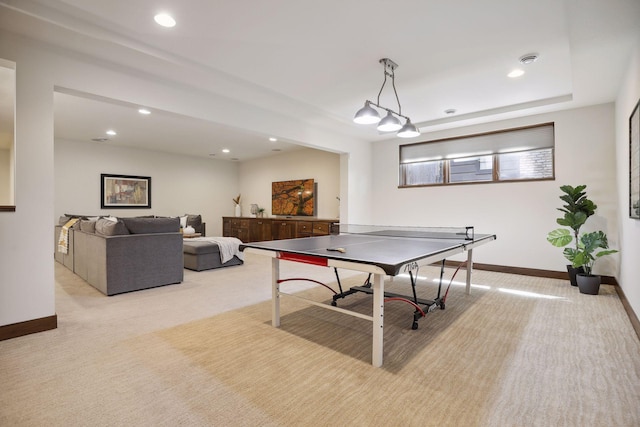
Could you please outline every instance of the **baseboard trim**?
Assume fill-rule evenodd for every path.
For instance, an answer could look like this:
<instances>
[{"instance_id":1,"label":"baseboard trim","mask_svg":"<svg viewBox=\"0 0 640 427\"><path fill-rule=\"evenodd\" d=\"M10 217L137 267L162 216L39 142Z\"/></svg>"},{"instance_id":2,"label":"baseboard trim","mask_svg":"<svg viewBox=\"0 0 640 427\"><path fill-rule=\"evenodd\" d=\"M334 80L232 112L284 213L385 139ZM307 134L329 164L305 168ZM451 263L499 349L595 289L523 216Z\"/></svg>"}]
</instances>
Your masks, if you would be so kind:
<instances>
[{"instance_id":1,"label":"baseboard trim","mask_svg":"<svg viewBox=\"0 0 640 427\"><path fill-rule=\"evenodd\" d=\"M474 261L473 265L474 269L488 271L537 277L559 279L564 279L568 280L568 273L565 271L557 271L540 269L506 266L489 264L475 263ZM601 283L604 284L618 286L616 278L611 276L604 276L603 274ZM449 267L456 267L461 263L454 261L446 261L446 265Z\"/></svg>"},{"instance_id":2,"label":"baseboard trim","mask_svg":"<svg viewBox=\"0 0 640 427\"><path fill-rule=\"evenodd\" d=\"M0 326L0 341L15 338L22 336L45 331L55 329L57 328L57 315L50 316L31 320L8 325Z\"/></svg>"},{"instance_id":3,"label":"baseboard trim","mask_svg":"<svg viewBox=\"0 0 640 427\"><path fill-rule=\"evenodd\" d=\"M628 316L633 328L637 335L640 340L640 321L635 313L632 308L621 287L617 286L616 290L623 306Z\"/></svg>"}]
</instances>

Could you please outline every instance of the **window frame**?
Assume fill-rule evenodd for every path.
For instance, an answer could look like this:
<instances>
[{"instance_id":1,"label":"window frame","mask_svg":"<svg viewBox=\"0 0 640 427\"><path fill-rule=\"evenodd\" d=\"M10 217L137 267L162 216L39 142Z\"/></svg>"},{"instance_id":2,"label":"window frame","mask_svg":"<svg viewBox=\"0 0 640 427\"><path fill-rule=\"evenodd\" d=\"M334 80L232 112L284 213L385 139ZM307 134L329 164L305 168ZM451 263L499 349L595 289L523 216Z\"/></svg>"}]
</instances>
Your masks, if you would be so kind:
<instances>
[{"instance_id":1,"label":"window frame","mask_svg":"<svg viewBox=\"0 0 640 427\"><path fill-rule=\"evenodd\" d=\"M547 122L538 124L465 135L418 142L409 144L403 144L398 146L398 188L436 187L441 186L464 185L492 184L505 183L541 181L550 181L555 180L555 122ZM553 143L552 147L542 148L534 148L504 153L472 154L473 155L450 158L433 159L429 161L443 161L443 182L439 183L409 184L402 184L403 180L402 176L403 174L402 167L404 164L417 163L425 163L423 162L412 162L402 163L402 151L403 147L434 143L439 143L477 137L487 136L541 127L551 126L553 137ZM536 151L542 150L551 150L551 176L540 178L510 179L499 179L500 172L499 169L500 164L499 160L500 154L520 153ZM450 182L450 162L455 159L487 156L492 155L492 179L483 181L472 181Z\"/></svg>"}]
</instances>

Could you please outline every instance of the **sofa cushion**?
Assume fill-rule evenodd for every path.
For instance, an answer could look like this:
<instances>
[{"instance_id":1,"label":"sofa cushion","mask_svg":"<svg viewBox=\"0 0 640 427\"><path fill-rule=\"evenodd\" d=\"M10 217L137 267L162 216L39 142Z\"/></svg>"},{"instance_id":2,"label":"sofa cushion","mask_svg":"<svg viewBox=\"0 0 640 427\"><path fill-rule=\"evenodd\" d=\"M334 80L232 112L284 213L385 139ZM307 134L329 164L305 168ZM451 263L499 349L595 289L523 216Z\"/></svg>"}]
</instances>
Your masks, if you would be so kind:
<instances>
[{"instance_id":1,"label":"sofa cushion","mask_svg":"<svg viewBox=\"0 0 640 427\"><path fill-rule=\"evenodd\" d=\"M201 241L188 241L191 239L186 239L183 243L183 252L187 254L200 255L212 253L219 253L219 248L217 244L213 242Z\"/></svg>"},{"instance_id":2,"label":"sofa cushion","mask_svg":"<svg viewBox=\"0 0 640 427\"><path fill-rule=\"evenodd\" d=\"M80 223L80 230L84 232L91 233L95 233L97 220L81 220Z\"/></svg>"},{"instance_id":3,"label":"sofa cushion","mask_svg":"<svg viewBox=\"0 0 640 427\"><path fill-rule=\"evenodd\" d=\"M180 222L178 218L121 218L129 232L133 234L163 233L168 232L178 232L179 230Z\"/></svg>"},{"instance_id":4,"label":"sofa cushion","mask_svg":"<svg viewBox=\"0 0 640 427\"><path fill-rule=\"evenodd\" d=\"M195 230L196 233L201 233L202 231L202 219L201 215L196 215L186 214L187 219L186 224L188 226L192 226Z\"/></svg>"},{"instance_id":5,"label":"sofa cushion","mask_svg":"<svg viewBox=\"0 0 640 427\"><path fill-rule=\"evenodd\" d=\"M129 231L122 220L119 220L115 222L104 218L101 218L96 221L95 229L95 233L101 235L106 236L125 235L130 234Z\"/></svg>"}]
</instances>

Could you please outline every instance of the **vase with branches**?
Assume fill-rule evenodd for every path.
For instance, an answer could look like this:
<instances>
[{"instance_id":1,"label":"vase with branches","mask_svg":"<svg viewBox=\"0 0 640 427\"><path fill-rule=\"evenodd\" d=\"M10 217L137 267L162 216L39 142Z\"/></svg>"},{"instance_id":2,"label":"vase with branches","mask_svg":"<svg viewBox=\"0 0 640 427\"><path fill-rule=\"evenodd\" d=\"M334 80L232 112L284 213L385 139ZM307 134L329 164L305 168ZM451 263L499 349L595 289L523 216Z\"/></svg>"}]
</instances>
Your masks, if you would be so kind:
<instances>
[{"instance_id":1,"label":"vase with branches","mask_svg":"<svg viewBox=\"0 0 640 427\"><path fill-rule=\"evenodd\" d=\"M241 198L241 194L240 193L237 197L232 199L235 205L235 216L241 216L241 207L240 202Z\"/></svg>"}]
</instances>

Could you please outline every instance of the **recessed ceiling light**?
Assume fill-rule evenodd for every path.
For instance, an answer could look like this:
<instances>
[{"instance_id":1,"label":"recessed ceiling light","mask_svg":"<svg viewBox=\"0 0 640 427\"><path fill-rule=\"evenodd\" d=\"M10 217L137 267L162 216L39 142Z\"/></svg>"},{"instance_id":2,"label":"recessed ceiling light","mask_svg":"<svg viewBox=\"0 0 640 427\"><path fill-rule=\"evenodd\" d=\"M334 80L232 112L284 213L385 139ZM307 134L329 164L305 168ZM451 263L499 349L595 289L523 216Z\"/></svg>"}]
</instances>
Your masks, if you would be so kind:
<instances>
[{"instance_id":1,"label":"recessed ceiling light","mask_svg":"<svg viewBox=\"0 0 640 427\"><path fill-rule=\"evenodd\" d=\"M278 139L274 137L270 137L269 140L269 141L274 142L278 141L276 140Z\"/></svg>"},{"instance_id":2,"label":"recessed ceiling light","mask_svg":"<svg viewBox=\"0 0 640 427\"><path fill-rule=\"evenodd\" d=\"M229 153L230 151L231 150L224 148L226 149L222 149L222 152L225 153Z\"/></svg>"},{"instance_id":3,"label":"recessed ceiling light","mask_svg":"<svg viewBox=\"0 0 640 427\"><path fill-rule=\"evenodd\" d=\"M113 130L107 130L106 133L108 135L115 136L117 133Z\"/></svg>"},{"instance_id":4,"label":"recessed ceiling light","mask_svg":"<svg viewBox=\"0 0 640 427\"><path fill-rule=\"evenodd\" d=\"M510 72L507 76L511 78L514 78L519 77L525 74L525 73L523 70L519 69L514 69L514 70Z\"/></svg>"},{"instance_id":5,"label":"recessed ceiling light","mask_svg":"<svg viewBox=\"0 0 640 427\"><path fill-rule=\"evenodd\" d=\"M170 28L175 26L176 22L174 18L168 14L164 13L161 13L154 16L154 19L156 23L164 27Z\"/></svg>"},{"instance_id":6,"label":"recessed ceiling light","mask_svg":"<svg viewBox=\"0 0 640 427\"><path fill-rule=\"evenodd\" d=\"M532 53L524 55L523 56L519 58L519 62L526 65L535 62L538 58L538 54Z\"/></svg>"},{"instance_id":7,"label":"recessed ceiling light","mask_svg":"<svg viewBox=\"0 0 640 427\"><path fill-rule=\"evenodd\" d=\"M140 114L147 115L151 114L151 110L150 112L149 110L144 108L140 108L138 111Z\"/></svg>"},{"instance_id":8,"label":"recessed ceiling light","mask_svg":"<svg viewBox=\"0 0 640 427\"><path fill-rule=\"evenodd\" d=\"M455 114L457 110L455 109L451 108L444 111L444 113L448 115Z\"/></svg>"}]
</instances>

